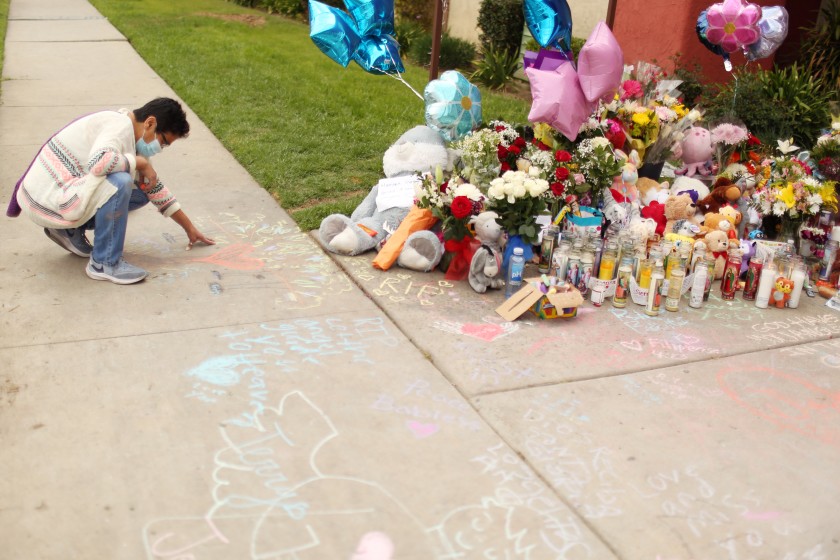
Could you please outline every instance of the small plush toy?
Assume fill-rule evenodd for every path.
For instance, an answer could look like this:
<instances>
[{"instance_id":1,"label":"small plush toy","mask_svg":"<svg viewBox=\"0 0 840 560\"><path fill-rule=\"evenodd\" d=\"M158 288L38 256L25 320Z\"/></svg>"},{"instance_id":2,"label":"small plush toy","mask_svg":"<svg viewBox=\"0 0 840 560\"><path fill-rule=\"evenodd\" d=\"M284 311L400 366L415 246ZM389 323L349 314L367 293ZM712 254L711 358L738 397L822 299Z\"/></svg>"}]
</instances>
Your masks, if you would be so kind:
<instances>
[{"instance_id":1,"label":"small plush toy","mask_svg":"<svg viewBox=\"0 0 840 560\"><path fill-rule=\"evenodd\" d=\"M605 218L613 223L619 223L625 225L631 221L640 217L639 200L639 192L637 188L639 156L635 150L631 152L629 156L618 150L617 154L619 158L624 160L621 175L614 178L612 186L603 191L603 210Z\"/></svg>"},{"instance_id":2,"label":"small plush toy","mask_svg":"<svg viewBox=\"0 0 840 560\"><path fill-rule=\"evenodd\" d=\"M742 221L742 213L730 205L725 205L719 209L718 213L724 216L733 226L732 230L729 233L730 239L739 239L741 230L740 225Z\"/></svg>"},{"instance_id":3,"label":"small plush toy","mask_svg":"<svg viewBox=\"0 0 840 560\"><path fill-rule=\"evenodd\" d=\"M665 215L665 205L653 200L648 206L642 207L640 213L641 217L647 219L652 219L657 223L655 232L661 236L665 233L665 228L667 223L667 219Z\"/></svg>"},{"instance_id":4,"label":"small plush toy","mask_svg":"<svg viewBox=\"0 0 840 560\"><path fill-rule=\"evenodd\" d=\"M782 309L786 306L787 301L790 299L794 284L791 280L783 277L780 277L776 279L772 296L772 304L776 306L777 308Z\"/></svg>"},{"instance_id":5,"label":"small plush toy","mask_svg":"<svg viewBox=\"0 0 840 560\"><path fill-rule=\"evenodd\" d=\"M395 231L409 212L409 207L378 208L376 201L380 186L376 184L349 217L339 214L332 214L322 220L318 233L323 244L329 251L344 255L357 255L373 249L378 249L389 233ZM442 169L450 169L454 158L439 135L428 126L416 126L403 134L385 153L383 159L383 170L387 178L402 177L435 170L438 166ZM435 266L443 253L442 245L433 233L426 231L417 231L408 236L397 261L400 265L414 270L427 271Z\"/></svg>"},{"instance_id":6,"label":"small plush toy","mask_svg":"<svg viewBox=\"0 0 840 560\"><path fill-rule=\"evenodd\" d=\"M648 206L655 200L663 205L669 194L670 185L667 181L660 183L652 179L645 177L639 177L636 183L636 187L638 191L640 204L643 206Z\"/></svg>"},{"instance_id":7,"label":"small plush toy","mask_svg":"<svg viewBox=\"0 0 840 560\"><path fill-rule=\"evenodd\" d=\"M708 232L701 241L697 241L695 245L695 250L701 243L706 249L706 254L712 254L715 258L714 275L714 279L720 279L723 275L728 254L729 243L727 234L719 230Z\"/></svg>"},{"instance_id":8,"label":"small plush toy","mask_svg":"<svg viewBox=\"0 0 840 560\"><path fill-rule=\"evenodd\" d=\"M678 195L670 195L665 203L665 216L667 220L664 231L665 234L670 233L674 233L674 227L677 222L681 220L695 221L696 207L696 193L685 192Z\"/></svg>"},{"instance_id":9,"label":"small plush toy","mask_svg":"<svg viewBox=\"0 0 840 560\"><path fill-rule=\"evenodd\" d=\"M505 280L502 274L502 253L501 242L503 231L501 227L496 221L499 217L495 212L485 211L470 219L470 223L474 226L476 239L480 241L481 245L476 251L471 261L468 279L471 286L477 293L483 293L489 288L497 289L505 287Z\"/></svg>"},{"instance_id":10,"label":"small plush toy","mask_svg":"<svg viewBox=\"0 0 840 560\"><path fill-rule=\"evenodd\" d=\"M725 177L719 177L715 182L709 195L702 199L698 203L698 208L705 214L711 212L719 212L720 208L728 204L732 205L736 204L741 197L741 189L729 179Z\"/></svg>"},{"instance_id":11,"label":"small plush toy","mask_svg":"<svg viewBox=\"0 0 840 560\"><path fill-rule=\"evenodd\" d=\"M674 172L678 175L684 175L688 177L692 177L698 173L704 176L711 174L711 161L714 151L709 130L702 127L692 127L686 131L685 136L681 144L684 167Z\"/></svg>"}]
</instances>

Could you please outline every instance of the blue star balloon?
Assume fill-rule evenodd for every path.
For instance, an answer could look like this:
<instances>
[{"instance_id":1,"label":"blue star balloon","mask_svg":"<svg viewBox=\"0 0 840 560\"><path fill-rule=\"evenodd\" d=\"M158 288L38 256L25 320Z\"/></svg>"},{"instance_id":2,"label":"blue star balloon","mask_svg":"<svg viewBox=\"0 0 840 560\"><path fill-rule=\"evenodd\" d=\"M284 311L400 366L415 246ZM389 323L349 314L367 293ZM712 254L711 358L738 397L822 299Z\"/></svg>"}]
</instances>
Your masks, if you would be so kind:
<instances>
[{"instance_id":1,"label":"blue star balloon","mask_svg":"<svg viewBox=\"0 0 840 560\"><path fill-rule=\"evenodd\" d=\"M375 74L404 73L404 67L399 54L399 44L391 35L384 35L379 37L364 36L352 57L365 71Z\"/></svg>"},{"instance_id":2,"label":"blue star balloon","mask_svg":"<svg viewBox=\"0 0 840 560\"><path fill-rule=\"evenodd\" d=\"M394 4L393 0L344 0L345 5L355 21L357 30L362 37L371 36L394 35Z\"/></svg>"},{"instance_id":3,"label":"blue star balloon","mask_svg":"<svg viewBox=\"0 0 840 560\"><path fill-rule=\"evenodd\" d=\"M349 15L343 11L314 0L309 0L310 26L310 37L319 49L330 58L346 68L360 44L360 38Z\"/></svg>"},{"instance_id":4,"label":"blue star balloon","mask_svg":"<svg viewBox=\"0 0 840 560\"><path fill-rule=\"evenodd\" d=\"M429 82L424 90L425 110L425 119L427 126L435 130L447 141L454 141L462 137L479 126L482 120L481 103L481 95L479 89L470 83L463 75L456 71L450 70L443 73L439 79Z\"/></svg>"},{"instance_id":5,"label":"blue star balloon","mask_svg":"<svg viewBox=\"0 0 840 560\"><path fill-rule=\"evenodd\" d=\"M566 0L524 0L524 12L526 23L534 39L544 48L559 48L565 51L571 49L572 23L571 11Z\"/></svg>"}]
</instances>

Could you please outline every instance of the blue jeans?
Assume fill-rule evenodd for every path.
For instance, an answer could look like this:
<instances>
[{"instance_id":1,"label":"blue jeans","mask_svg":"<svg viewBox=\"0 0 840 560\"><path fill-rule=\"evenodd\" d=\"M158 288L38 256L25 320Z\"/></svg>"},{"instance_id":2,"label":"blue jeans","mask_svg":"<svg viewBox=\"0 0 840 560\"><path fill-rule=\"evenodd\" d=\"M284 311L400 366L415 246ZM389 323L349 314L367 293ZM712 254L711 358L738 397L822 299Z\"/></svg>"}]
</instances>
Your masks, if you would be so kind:
<instances>
[{"instance_id":1,"label":"blue jeans","mask_svg":"<svg viewBox=\"0 0 840 560\"><path fill-rule=\"evenodd\" d=\"M97 211L94 217L82 227L86 230L93 230L95 235L94 244L91 256L97 263L113 266L117 264L122 256L127 227L128 213L145 205L149 202L147 195L142 190L133 188L134 183L131 175L125 171L107 175L107 180L118 189Z\"/></svg>"}]
</instances>

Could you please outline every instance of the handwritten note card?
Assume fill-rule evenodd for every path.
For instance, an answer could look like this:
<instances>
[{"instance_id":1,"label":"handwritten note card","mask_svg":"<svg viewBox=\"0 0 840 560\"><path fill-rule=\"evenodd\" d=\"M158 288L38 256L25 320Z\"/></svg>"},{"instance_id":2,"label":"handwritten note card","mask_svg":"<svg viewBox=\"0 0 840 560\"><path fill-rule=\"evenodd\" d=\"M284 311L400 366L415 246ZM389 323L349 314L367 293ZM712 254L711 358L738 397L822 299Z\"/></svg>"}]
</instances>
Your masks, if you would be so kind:
<instances>
[{"instance_id":1,"label":"handwritten note card","mask_svg":"<svg viewBox=\"0 0 840 560\"><path fill-rule=\"evenodd\" d=\"M416 195L415 187L422 181L418 176L407 176L385 179L381 179L378 184L378 192L376 198L377 211L381 212L391 208L408 208L412 206Z\"/></svg>"}]
</instances>

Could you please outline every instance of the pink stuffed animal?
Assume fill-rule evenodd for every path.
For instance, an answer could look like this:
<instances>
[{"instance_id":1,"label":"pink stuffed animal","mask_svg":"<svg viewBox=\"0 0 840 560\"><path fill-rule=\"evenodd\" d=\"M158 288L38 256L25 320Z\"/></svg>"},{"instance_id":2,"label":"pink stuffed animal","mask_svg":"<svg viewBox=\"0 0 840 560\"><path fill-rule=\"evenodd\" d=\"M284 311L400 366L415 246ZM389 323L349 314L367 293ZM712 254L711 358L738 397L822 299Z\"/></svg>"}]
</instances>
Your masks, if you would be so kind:
<instances>
[{"instance_id":1,"label":"pink stuffed animal","mask_svg":"<svg viewBox=\"0 0 840 560\"><path fill-rule=\"evenodd\" d=\"M691 127L686 133L685 137L681 144L682 148L682 159L684 164L683 168L676 171L676 175L685 175L691 177L698 173L705 176L711 174L711 167L709 163L714 153L714 149L711 142L711 134L707 129L700 127Z\"/></svg>"}]
</instances>

